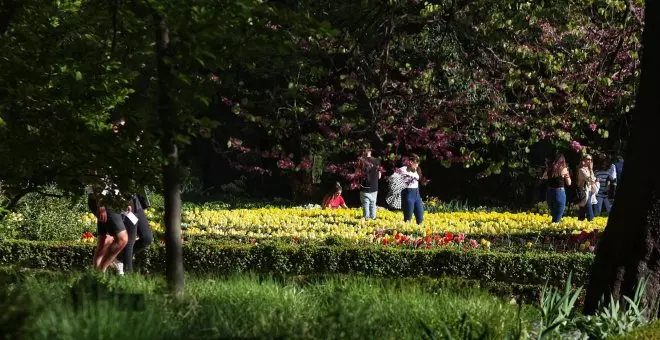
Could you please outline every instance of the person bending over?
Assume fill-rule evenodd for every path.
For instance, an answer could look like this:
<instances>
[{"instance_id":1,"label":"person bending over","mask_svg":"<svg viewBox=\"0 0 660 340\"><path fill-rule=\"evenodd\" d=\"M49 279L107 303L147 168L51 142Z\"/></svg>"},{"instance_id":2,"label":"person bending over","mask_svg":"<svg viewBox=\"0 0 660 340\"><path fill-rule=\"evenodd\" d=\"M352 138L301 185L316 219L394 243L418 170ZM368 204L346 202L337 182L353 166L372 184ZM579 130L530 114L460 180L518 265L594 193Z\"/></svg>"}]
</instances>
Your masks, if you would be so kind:
<instances>
[{"instance_id":1,"label":"person bending over","mask_svg":"<svg viewBox=\"0 0 660 340\"><path fill-rule=\"evenodd\" d=\"M141 195L136 194L132 195L129 208L129 212L132 212L137 218L137 224L126 223L128 238L127 244L122 253L121 256L124 272L129 273L134 272L133 258L135 254L137 254L148 247L153 241L153 234L148 221L145 211L150 206L147 199L146 192Z\"/></svg>"},{"instance_id":2,"label":"person bending over","mask_svg":"<svg viewBox=\"0 0 660 340\"><path fill-rule=\"evenodd\" d=\"M130 223L115 206L128 206L127 202L121 198L119 191L110 187L110 185L106 185L104 190L100 186L88 187L88 206L92 212L97 218L97 229L98 233L97 244L93 259L93 267L97 270L104 272L112 265L116 265L120 274L123 274L123 269L121 265L117 265L115 261L125 247L128 241L128 237L126 225Z\"/></svg>"}]
</instances>

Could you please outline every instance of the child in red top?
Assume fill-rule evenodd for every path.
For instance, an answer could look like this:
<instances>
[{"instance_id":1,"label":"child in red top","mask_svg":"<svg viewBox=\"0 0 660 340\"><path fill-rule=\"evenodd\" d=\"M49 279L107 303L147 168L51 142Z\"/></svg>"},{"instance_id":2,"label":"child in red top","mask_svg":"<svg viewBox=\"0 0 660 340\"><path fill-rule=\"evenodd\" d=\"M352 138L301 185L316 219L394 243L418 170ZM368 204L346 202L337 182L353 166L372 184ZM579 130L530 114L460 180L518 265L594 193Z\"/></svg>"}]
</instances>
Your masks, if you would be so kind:
<instances>
[{"instance_id":1,"label":"child in red top","mask_svg":"<svg viewBox=\"0 0 660 340\"><path fill-rule=\"evenodd\" d=\"M348 208L345 203L343 197L341 196L342 192L342 188L340 184L336 183L335 189L332 193L327 195L324 200L322 205L323 209L329 208L333 209L342 208Z\"/></svg>"}]
</instances>

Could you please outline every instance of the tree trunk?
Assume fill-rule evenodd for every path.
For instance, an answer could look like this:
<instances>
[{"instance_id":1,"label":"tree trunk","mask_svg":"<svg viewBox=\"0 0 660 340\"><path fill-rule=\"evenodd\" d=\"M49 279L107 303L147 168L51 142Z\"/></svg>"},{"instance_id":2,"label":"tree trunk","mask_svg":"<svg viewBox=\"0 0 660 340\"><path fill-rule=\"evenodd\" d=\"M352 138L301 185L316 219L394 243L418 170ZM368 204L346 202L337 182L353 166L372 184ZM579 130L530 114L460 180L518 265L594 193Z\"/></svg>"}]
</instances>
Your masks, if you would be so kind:
<instances>
[{"instance_id":1,"label":"tree trunk","mask_svg":"<svg viewBox=\"0 0 660 340\"><path fill-rule=\"evenodd\" d=\"M170 54L170 38L168 26L164 18L155 13L154 20L156 31L157 67L158 81L158 109L162 132L161 141L161 151L165 161L163 168L163 179L165 202L165 222L166 232L165 236L166 246L166 275L169 289L172 294L178 298L182 298L184 291L184 276L181 237L181 203L180 188L181 182L179 157L175 139L177 128L176 116L171 110L171 103L169 95L169 87L172 77L172 68L166 59Z\"/></svg>"},{"instance_id":2,"label":"tree trunk","mask_svg":"<svg viewBox=\"0 0 660 340\"><path fill-rule=\"evenodd\" d=\"M633 297L635 287L641 279L648 278L645 302L650 303L655 302L660 291L660 179L655 172L657 168L656 153L660 145L660 135L658 128L660 121L660 102L657 97L660 84L660 56L658 35L660 35L660 1L646 0L645 25L642 41L643 45L641 68L641 79L634 112L630 138L627 149L625 163L625 175L621 179L613 209L599 245L587 289L584 308L584 314L592 314L597 310L600 299L604 297L606 303L612 295L616 299L620 299L624 296Z\"/></svg>"}]
</instances>

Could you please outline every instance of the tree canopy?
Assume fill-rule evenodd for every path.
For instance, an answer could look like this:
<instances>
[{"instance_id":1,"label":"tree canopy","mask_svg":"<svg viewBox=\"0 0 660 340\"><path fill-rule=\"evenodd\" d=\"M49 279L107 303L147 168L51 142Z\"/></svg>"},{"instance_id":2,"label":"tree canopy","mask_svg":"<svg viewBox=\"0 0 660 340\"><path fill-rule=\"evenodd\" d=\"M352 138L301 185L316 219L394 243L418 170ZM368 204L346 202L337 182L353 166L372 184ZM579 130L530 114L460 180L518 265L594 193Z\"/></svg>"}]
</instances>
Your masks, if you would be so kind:
<instances>
[{"instance_id":1,"label":"tree canopy","mask_svg":"<svg viewBox=\"0 0 660 340\"><path fill-rule=\"evenodd\" d=\"M53 182L70 193L80 189L90 171L112 167L112 173L145 184L158 179L163 159L159 158L160 119L157 114L153 23L148 10L159 12L167 21L172 37L170 109L176 129L173 134L185 160L189 158L192 140L209 139L216 154L241 171L265 174L303 173L306 179L321 172L337 173L355 185L361 174L354 169L354 154L368 142L390 167L412 151L444 163L476 168L483 177L507 169L528 169L530 148L544 139L560 149L608 151L617 146L616 140L625 138L638 78L640 37L643 15L640 1L565 0L549 3L506 1L343 1L324 3L312 1L215 1L196 3L169 1L112 1L106 2L33 0L4 2L0 66L0 138L0 177L4 191L15 197Z\"/></svg>"}]
</instances>

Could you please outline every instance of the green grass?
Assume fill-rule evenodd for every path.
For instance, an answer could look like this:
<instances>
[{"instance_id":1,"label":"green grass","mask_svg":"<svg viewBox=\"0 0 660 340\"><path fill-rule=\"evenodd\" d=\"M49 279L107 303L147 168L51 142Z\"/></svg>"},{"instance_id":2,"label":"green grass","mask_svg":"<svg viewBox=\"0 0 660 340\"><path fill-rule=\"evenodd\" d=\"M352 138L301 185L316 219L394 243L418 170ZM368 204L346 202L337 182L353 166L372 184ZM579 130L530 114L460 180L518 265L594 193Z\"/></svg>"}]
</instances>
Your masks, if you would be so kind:
<instances>
[{"instance_id":1,"label":"green grass","mask_svg":"<svg viewBox=\"0 0 660 340\"><path fill-rule=\"evenodd\" d=\"M657 321L652 322L645 326L641 327L636 330L632 332L615 338L617 340L643 340L647 339L649 340L656 339L660 339L660 320L655 320Z\"/></svg>"},{"instance_id":2,"label":"green grass","mask_svg":"<svg viewBox=\"0 0 660 340\"><path fill-rule=\"evenodd\" d=\"M139 276L119 278L111 276L104 278L94 274L65 274L29 271L5 270L0 272L0 308L10 311L0 316L0 329L15 329L6 338L39 339L101 339L124 338L134 339L227 338L345 339L420 339L430 335L434 338L489 339L517 338L525 333L520 327L526 327L539 317L536 309L526 306L512 305L481 290L453 284L451 280L428 282L406 279L379 279L355 277L320 278L301 280L253 276L237 276L209 278L187 277L186 301L175 302L166 295L162 279ZM82 306L75 307L71 295L71 288L80 278L89 281L81 287L88 292ZM118 294L135 293L145 299L140 310ZM113 293L101 293L105 288Z\"/></svg>"}]
</instances>

